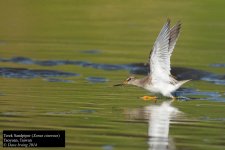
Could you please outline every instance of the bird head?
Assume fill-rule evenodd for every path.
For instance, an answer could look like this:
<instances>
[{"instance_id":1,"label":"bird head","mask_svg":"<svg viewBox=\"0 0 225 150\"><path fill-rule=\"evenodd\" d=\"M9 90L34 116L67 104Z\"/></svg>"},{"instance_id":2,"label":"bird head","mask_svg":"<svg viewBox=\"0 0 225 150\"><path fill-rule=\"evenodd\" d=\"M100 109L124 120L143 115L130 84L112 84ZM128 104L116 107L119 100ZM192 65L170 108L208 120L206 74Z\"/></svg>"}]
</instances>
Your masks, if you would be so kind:
<instances>
[{"instance_id":1,"label":"bird head","mask_svg":"<svg viewBox=\"0 0 225 150\"><path fill-rule=\"evenodd\" d=\"M134 83L134 82L136 79L136 77L132 76L128 77L123 83L124 84L130 84Z\"/></svg>"},{"instance_id":2,"label":"bird head","mask_svg":"<svg viewBox=\"0 0 225 150\"><path fill-rule=\"evenodd\" d=\"M136 77L132 76L129 77L122 83L114 85L115 86L121 86L131 84L133 84L136 79Z\"/></svg>"}]
</instances>

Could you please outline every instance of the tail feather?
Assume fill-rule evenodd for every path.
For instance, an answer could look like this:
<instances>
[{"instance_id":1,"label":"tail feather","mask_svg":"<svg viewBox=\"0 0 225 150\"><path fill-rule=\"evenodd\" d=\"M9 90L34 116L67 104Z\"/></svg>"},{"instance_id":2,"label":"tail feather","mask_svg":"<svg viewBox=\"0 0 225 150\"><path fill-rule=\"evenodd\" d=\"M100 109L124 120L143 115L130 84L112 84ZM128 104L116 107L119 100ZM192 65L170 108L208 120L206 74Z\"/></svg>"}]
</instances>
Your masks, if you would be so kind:
<instances>
[{"instance_id":1,"label":"tail feather","mask_svg":"<svg viewBox=\"0 0 225 150\"><path fill-rule=\"evenodd\" d=\"M191 80L191 79L187 80L178 81L177 86L178 88L184 84L185 83Z\"/></svg>"}]
</instances>

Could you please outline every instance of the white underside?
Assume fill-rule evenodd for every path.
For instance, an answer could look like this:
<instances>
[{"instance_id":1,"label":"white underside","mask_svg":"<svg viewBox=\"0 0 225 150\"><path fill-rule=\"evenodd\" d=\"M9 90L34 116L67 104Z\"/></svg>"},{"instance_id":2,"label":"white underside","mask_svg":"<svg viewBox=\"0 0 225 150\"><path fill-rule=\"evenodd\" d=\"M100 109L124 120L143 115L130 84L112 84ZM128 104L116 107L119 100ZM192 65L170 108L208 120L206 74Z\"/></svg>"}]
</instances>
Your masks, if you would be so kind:
<instances>
[{"instance_id":1,"label":"white underside","mask_svg":"<svg viewBox=\"0 0 225 150\"><path fill-rule=\"evenodd\" d=\"M164 96L169 97L173 97L171 93L177 90L179 87L178 85L174 85L167 82L157 82L157 84L149 84L144 87L144 88L152 93L159 93L163 95Z\"/></svg>"}]
</instances>

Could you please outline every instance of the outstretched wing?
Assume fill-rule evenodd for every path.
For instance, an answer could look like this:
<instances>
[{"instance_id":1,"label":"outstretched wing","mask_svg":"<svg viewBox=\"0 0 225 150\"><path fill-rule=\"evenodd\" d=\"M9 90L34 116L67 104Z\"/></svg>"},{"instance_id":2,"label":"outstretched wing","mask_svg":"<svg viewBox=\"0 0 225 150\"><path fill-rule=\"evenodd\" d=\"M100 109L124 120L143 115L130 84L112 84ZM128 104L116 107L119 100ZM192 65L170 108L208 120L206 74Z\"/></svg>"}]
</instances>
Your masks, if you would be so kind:
<instances>
[{"instance_id":1,"label":"outstretched wing","mask_svg":"<svg viewBox=\"0 0 225 150\"><path fill-rule=\"evenodd\" d=\"M149 73L151 76L153 81L155 80L159 80L170 81L170 69L171 71L170 62L170 56L171 56L176 43L177 39L178 38L181 25L182 24L178 23L173 27L170 30L170 20L168 20L161 30L155 42L152 50L149 57L150 72Z\"/></svg>"},{"instance_id":2,"label":"outstretched wing","mask_svg":"<svg viewBox=\"0 0 225 150\"><path fill-rule=\"evenodd\" d=\"M178 39L181 27L181 23L179 22L177 22L177 24L173 26L170 30L169 46L169 52L171 56L172 54L173 50L176 44L177 39Z\"/></svg>"}]
</instances>

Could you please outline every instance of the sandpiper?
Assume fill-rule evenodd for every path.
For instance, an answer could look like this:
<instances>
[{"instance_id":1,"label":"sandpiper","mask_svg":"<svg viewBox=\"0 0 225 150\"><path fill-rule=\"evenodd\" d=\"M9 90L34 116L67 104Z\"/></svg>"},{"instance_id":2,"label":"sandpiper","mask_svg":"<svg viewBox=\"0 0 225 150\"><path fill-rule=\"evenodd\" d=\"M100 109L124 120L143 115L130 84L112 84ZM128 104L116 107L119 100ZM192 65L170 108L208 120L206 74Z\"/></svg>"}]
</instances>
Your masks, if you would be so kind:
<instances>
[{"instance_id":1,"label":"sandpiper","mask_svg":"<svg viewBox=\"0 0 225 150\"><path fill-rule=\"evenodd\" d=\"M151 92L152 93L157 93L161 94L166 97L169 97L175 100L175 98L172 94L173 92L177 90L180 86L189 81L190 80L186 80L178 81L172 76L170 72L171 68L170 63L170 58L172 54L174 48L180 32L181 27L181 23L177 22L171 29L170 26L170 21L169 18L161 30L154 44L149 56L149 68L148 75L140 79L135 78L137 77L132 76L128 77L122 84L119 84L115 85L115 86L128 84L143 88ZM156 96L143 96L142 99L147 100L153 100L157 98Z\"/></svg>"}]
</instances>

